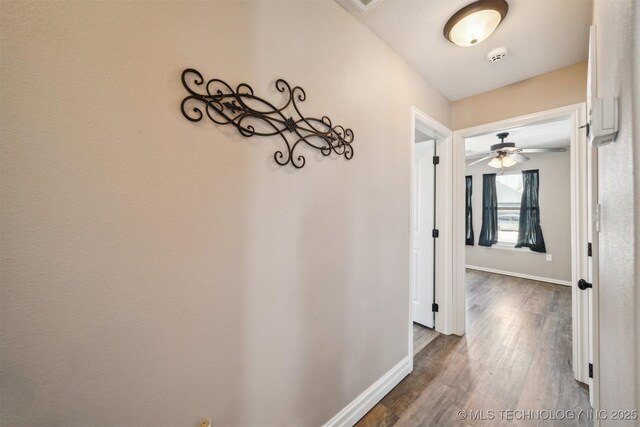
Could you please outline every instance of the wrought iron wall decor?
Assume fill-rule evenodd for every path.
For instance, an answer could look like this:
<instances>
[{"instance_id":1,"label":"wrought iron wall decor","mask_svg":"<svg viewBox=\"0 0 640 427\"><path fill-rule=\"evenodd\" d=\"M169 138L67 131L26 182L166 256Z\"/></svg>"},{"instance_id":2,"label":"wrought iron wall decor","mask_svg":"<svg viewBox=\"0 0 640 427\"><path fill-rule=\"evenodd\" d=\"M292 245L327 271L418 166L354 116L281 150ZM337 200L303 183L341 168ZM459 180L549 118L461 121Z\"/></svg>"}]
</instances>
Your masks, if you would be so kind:
<instances>
[{"instance_id":1,"label":"wrought iron wall decor","mask_svg":"<svg viewBox=\"0 0 640 427\"><path fill-rule=\"evenodd\" d=\"M352 143L354 138L353 131L340 125L333 125L329 117L323 115L321 119L306 117L299 111L298 102L306 101L306 92L299 86L291 87L284 79L278 79L275 84L276 89L285 95L285 104L278 108L268 101L254 95L253 89L247 83L240 83L235 90L221 79L210 79L206 83L201 73L194 69L185 69L182 74L182 82L189 95L181 102L181 111L188 120L198 123L205 115L213 122L220 125L233 125L241 135L247 137L280 135L287 148L274 152L275 162L282 166L290 164L296 168L302 168L306 162L305 157L294 153L300 142L317 150L324 156L329 156L332 152L349 160L353 157ZM298 119L286 111L293 109ZM188 108L193 102L203 104Z\"/></svg>"}]
</instances>

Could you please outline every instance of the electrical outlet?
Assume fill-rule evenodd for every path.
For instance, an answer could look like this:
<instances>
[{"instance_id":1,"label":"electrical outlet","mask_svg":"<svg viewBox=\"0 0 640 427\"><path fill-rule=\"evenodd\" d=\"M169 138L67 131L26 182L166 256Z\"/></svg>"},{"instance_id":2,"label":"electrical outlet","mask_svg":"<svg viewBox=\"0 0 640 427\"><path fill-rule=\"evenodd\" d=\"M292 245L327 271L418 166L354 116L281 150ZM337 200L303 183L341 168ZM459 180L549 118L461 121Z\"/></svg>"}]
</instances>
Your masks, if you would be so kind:
<instances>
[{"instance_id":1,"label":"electrical outlet","mask_svg":"<svg viewBox=\"0 0 640 427\"><path fill-rule=\"evenodd\" d=\"M546 261L552 261L552 256L551 254L547 254L546 257Z\"/></svg>"}]
</instances>

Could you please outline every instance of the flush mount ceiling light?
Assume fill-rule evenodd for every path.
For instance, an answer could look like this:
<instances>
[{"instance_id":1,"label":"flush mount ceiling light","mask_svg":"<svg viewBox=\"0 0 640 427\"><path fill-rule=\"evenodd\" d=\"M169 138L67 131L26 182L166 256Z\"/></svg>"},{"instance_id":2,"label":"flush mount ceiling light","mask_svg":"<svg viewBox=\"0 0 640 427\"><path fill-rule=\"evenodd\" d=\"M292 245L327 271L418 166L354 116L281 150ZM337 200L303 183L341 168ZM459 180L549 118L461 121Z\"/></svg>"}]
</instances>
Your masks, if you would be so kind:
<instances>
[{"instance_id":1,"label":"flush mount ceiling light","mask_svg":"<svg viewBox=\"0 0 640 427\"><path fill-rule=\"evenodd\" d=\"M443 32L446 39L459 46L467 47L475 45L483 41L490 36L502 21L507 14L509 6L505 0L479 0L464 7L458 11L449 19L444 28Z\"/></svg>"}]
</instances>

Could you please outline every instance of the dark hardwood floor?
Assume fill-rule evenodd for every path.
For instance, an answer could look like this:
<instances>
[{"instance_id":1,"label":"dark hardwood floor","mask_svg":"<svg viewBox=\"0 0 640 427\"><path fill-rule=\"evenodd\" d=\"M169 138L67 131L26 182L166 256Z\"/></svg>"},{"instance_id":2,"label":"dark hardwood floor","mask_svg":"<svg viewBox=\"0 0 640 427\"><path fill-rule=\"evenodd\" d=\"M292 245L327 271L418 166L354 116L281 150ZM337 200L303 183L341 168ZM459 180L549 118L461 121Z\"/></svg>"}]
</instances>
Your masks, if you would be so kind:
<instances>
[{"instance_id":1,"label":"dark hardwood floor","mask_svg":"<svg viewBox=\"0 0 640 427\"><path fill-rule=\"evenodd\" d=\"M467 334L463 337L438 335L414 356L414 371L409 375L360 420L357 426L445 426L456 425L591 426L586 414L590 410L587 387L574 380L571 365L571 291L569 287L471 270L467 270ZM466 419L462 420L458 411L465 411ZM549 419L550 415L542 410L553 411L553 419ZM576 411L569 414L562 412L568 410ZM525 412L499 412L516 410ZM521 420L527 413L529 419Z\"/></svg>"}]
</instances>

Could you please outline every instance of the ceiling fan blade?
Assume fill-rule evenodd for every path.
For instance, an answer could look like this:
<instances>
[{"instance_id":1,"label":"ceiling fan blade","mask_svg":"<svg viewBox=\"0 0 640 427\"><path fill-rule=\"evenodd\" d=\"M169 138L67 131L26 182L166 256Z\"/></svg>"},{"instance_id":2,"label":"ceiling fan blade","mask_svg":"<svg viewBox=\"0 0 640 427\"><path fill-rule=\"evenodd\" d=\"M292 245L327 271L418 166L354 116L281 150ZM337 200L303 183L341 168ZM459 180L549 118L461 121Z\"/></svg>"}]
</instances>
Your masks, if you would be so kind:
<instances>
[{"instance_id":1,"label":"ceiling fan blade","mask_svg":"<svg viewBox=\"0 0 640 427\"><path fill-rule=\"evenodd\" d=\"M568 150L565 148L531 148L529 149L523 149L519 152L524 153L533 153L552 152L565 152Z\"/></svg>"},{"instance_id":2,"label":"ceiling fan blade","mask_svg":"<svg viewBox=\"0 0 640 427\"><path fill-rule=\"evenodd\" d=\"M508 154L508 157L519 163L522 163L526 161L530 160L530 158L521 154L517 153L510 153L512 154Z\"/></svg>"},{"instance_id":3,"label":"ceiling fan blade","mask_svg":"<svg viewBox=\"0 0 640 427\"><path fill-rule=\"evenodd\" d=\"M465 159L468 160L474 159L487 156L491 156L495 154L494 152L487 152L483 153L478 153L465 156Z\"/></svg>"},{"instance_id":4,"label":"ceiling fan blade","mask_svg":"<svg viewBox=\"0 0 640 427\"><path fill-rule=\"evenodd\" d=\"M466 166L469 166L474 165L490 158L494 157L493 155L489 155L474 161L466 164Z\"/></svg>"}]
</instances>

